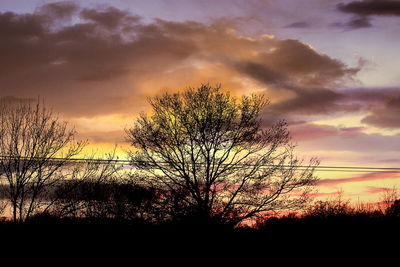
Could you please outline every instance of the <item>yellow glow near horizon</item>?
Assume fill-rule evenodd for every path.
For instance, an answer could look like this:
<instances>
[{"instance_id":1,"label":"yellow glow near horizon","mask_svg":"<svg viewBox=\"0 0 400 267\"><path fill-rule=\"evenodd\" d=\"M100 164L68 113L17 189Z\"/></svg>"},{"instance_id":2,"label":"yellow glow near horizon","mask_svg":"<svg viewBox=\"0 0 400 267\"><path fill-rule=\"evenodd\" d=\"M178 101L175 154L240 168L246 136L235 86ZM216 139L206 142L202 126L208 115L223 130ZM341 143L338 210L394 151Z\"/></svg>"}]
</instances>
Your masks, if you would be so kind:
<instances>
[{"instance_id":1,"label":"yellow glow near horizon","mask_svg":"<svg viewBox=\"0 0 400 267\"><path fill-rule=\"evenodd\" d=\"M349 115L338 117L319 120L313 121L313 124L323 126L330 126L342 128L362 127L364 128L361 132L368 134L378 134L387 136L391 136L395 135L400 134L400 129L392 129L386 128L388 129L374 127L366 124L361 121L367 116L363 114L361 115Z\"/></svg>"},{"instance_id":2,"label":"yellow glow near horizon","mask_svg":"<svg viewBox=\"0 0 400 267\"><path fill-rule=\"evenodd\" d=\"M96 158L105 159L109 154L114 152L115 149L115 155L118 159L122 160L126 160L128 158L127 155L127 151L131 148L129 144L125 143L116 144L110 143L89 143L82 151L78 157L89 157L93 155Z\"/></svg>"}]
</instances>

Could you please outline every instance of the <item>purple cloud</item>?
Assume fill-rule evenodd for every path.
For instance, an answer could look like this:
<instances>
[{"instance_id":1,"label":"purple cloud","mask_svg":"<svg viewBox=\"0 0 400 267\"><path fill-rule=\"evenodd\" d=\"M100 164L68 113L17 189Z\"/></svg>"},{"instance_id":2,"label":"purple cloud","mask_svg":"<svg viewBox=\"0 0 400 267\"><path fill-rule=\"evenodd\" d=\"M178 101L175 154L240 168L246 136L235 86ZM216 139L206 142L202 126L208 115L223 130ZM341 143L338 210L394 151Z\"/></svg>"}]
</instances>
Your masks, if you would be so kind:
<instances>
[{"instance_id":1,"label":"purple cloud","mask_svg":"<svg viewBox=\"0 0 400 267\"><path fill-rule=\"evenodd\" d=\"M354 1L346 4L342 3L337 5L337 9L343 12L347 13L356 14L362 16L378 15L379 16L400 16L400 1L392 0L364 0L362 1Z\"/></svg>"},{"instance_id":2,"label":"purple cloud","mask_svg":"<svg viewBox=\"0 0 400 267\"><path fill-rule=\"evenodd\" d=\"M310 28L311 26L311 24L305 21L298 21L300 22L295 22L285 26L284 28Z\"/></svg>"}]
</instances>

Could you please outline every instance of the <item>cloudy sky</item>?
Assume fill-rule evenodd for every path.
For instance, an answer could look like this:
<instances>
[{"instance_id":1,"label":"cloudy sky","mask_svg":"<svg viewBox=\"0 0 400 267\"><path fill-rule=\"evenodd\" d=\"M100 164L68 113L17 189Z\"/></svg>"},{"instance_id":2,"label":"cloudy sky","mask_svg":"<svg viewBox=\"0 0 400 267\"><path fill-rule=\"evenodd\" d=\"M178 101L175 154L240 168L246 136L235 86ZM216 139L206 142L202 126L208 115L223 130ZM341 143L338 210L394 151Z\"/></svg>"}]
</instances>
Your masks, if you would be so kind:
<instances>
[{"instance_id":1,"label":"cloudy sky","mask_svg":"<svg viewBox=\"0 0 400 267\"><path fill-rule=\"evenodd\" d=\"M9 101L41 97L80 132L80 137L89 139L93 146L108 149L115 143L124 144L124 130L140 112L148 111L146 98L164 91L176 91L203 83L220 84L235 94L263 93L271 99L271 103L264 113L265 124L282 117L289 122L292 135L298 146L298 154L305 158L316 156L327 166L400 167L400 77L398 67L400 60L400 0L361 0L357 1L335 0L188 0L83 0L58 2L41 0L0 0L0 97ZM379 173L319 172L321 178L319 196L331 196L340 190L353 199L377 201L382 191L400 183L400 174L388 171Z\"/></svg>"}]
</instances>

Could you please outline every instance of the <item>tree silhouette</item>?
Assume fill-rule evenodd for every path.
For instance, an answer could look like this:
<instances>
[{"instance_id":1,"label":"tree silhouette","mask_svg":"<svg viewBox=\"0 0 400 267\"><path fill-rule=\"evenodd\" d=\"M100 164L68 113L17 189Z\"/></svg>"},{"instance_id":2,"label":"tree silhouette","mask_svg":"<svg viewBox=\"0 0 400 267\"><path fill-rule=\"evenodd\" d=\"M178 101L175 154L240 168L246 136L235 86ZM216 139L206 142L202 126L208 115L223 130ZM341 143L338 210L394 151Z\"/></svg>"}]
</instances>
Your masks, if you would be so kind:
<instances>
[{"instance_id":1,"label":"tree silhouette","mask_svg":"<svg viewBox=\"0 0 400 267\"><path fill-rule=\"evenodd\" d=\"M4 101L0 101L0 175L2 181L6 181L6 195L11 202L12 212L12 217L14 222L21 222L26 220L36 211L40 208L43 203L42 199L50 187L65 177L61 168L66 165L69 159L81 152L86 142L76 142L74 139L75 135L75 131L67 128L67 123L59 121L57 117L53 114L51 110L47 110L39 100L36 105L32 105L28 102L22 101L15 103L8 103Z\"/></svg>"},{"instance_id":2,"label":"tree silhouette","mask_svg":"<svg viewBox=\"0 0 400 267\"><path fill-rule=\"evenodd\" d=\"M400 217L400 199L398 199L394 201L387 210L386 213L388 216L399 217Z\"/></svg>"},{"instance_id":3,"label":"tree silhouette","mask_svg":"<svg viewBox=\"0 0 400 267\"><path fill-rule=\"evenodd\" d=\"M99 162L96 161L95 154L85 157L85 161L66 166L65 175L66 179L62 180L54 186L52 192L48 197L53 202L43 211L57 217L109 217L114 214L113 211L111 197L114 192L115 185L121 183L122 177L116 174L123 168L119 165L115 164L116 156L115 154L116 148L110 153L106 154L106 157Z\"/></svg>"},{"instance_id":4,"label":"tree silhouette","mask_svg":"<svg viewBox=\"0 0 400 267\"><path fill-rule=\"evenodd\" d=\"M268 103L266 97L257 95L245 96L239 99L221 91L220 86L214 87L206 84L196 88L190 88L181 93L167 94L148 99L154 112L149 116L143 114L136 120L132 128L126 130L128 138L134 149L129 153L132 163L138 170L138 174L145 184L164 189L167 193L163 194L167 210L193 216L197 220L213 220L234 225L268 211L274 211L301 207L308 199L308 194L315 182L314 170L319 162L313 158L307 166L299 166L303 163L294 154L294 148L285 122L281 121L269 127L264 126L261 121L261 112Z\"/></svg>"}]
</instances>

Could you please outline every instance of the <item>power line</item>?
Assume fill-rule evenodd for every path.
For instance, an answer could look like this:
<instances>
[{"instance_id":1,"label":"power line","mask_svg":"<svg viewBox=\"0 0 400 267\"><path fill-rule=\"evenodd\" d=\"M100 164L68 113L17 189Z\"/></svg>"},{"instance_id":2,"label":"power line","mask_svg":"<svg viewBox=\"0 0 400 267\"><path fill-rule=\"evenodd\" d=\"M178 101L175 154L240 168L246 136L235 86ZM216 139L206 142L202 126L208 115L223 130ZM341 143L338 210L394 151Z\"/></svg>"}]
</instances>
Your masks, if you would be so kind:
<instances>
[{"instance_id":1,"label":"power line","mask_svg":"<svg viewBox=\"0 0 400 267\"><path fill-rule=\"evenodd\" d=\"M55 157L51 158L35 157L20 157L12 156L0 155L0 158L6 159L29 160L35 160L64 161L68 162L84 163L113 164L132 165L132 163L147 165L153 165L155 164L150 162L142 161L138 161L134 162L130 160L114 159L74 158L65 158ZM382 167L360 166L328 166L324 165L322 166L318 166L312 167L319 171L342 172L389 172L400 173L400 167ZM287 165L265 164L255 165L257 164L240 164L237 166L244 167L253 167L257 166L264 167L273 167L296 168L305 169L311 167L304 165ZM168 162L162 162L160 161L155 163L160 164L168 164ZM204 163L194 163L197 165L204 165ZM226 165L225 163L220 165Z\"/></svg>"}]
</instances>

